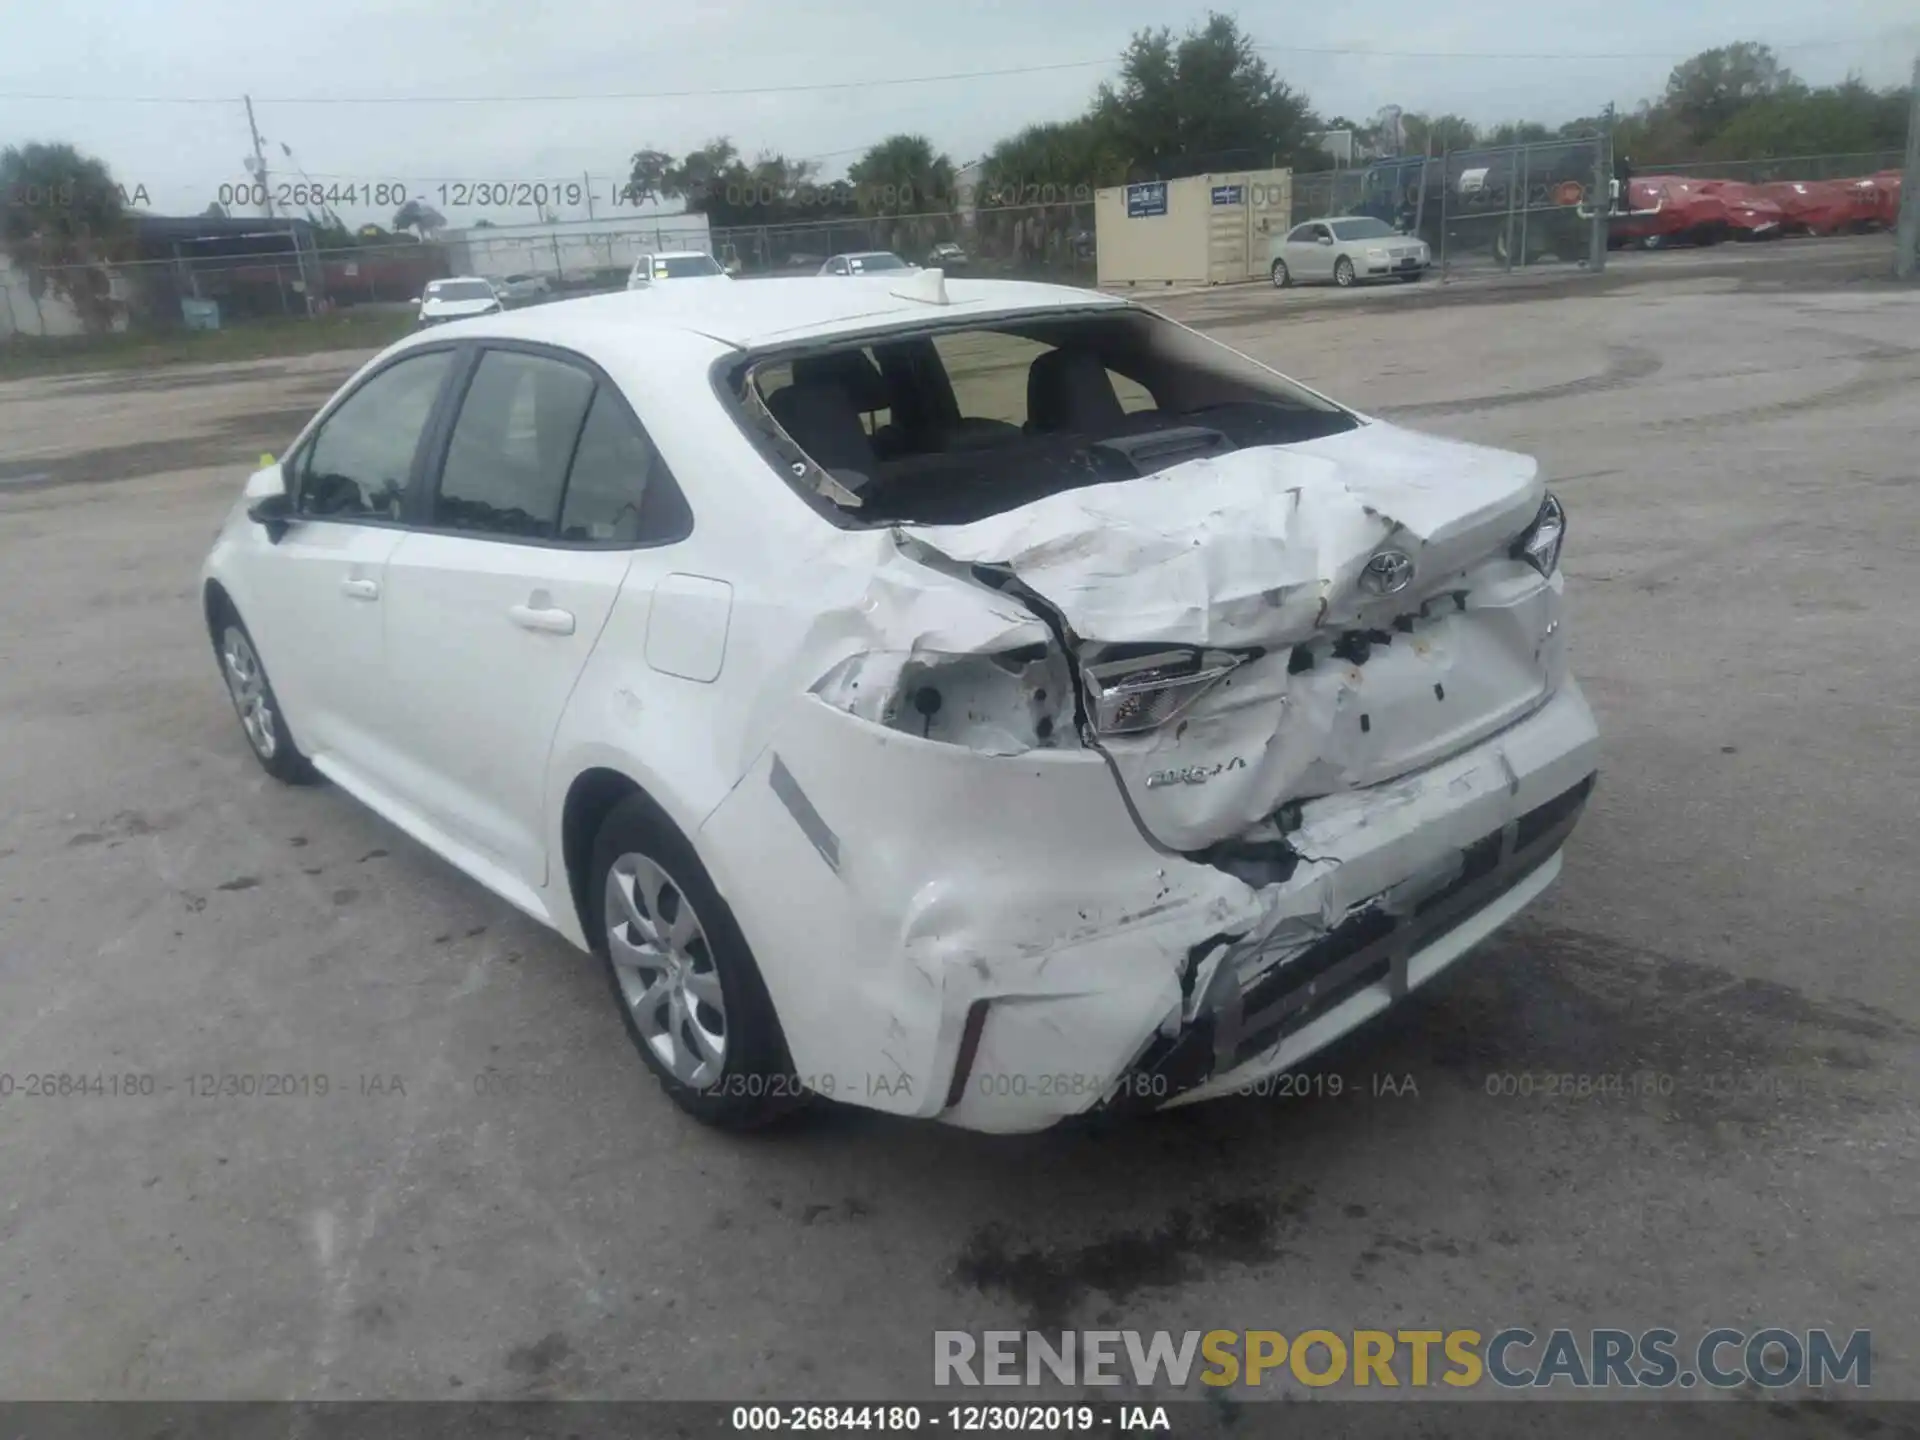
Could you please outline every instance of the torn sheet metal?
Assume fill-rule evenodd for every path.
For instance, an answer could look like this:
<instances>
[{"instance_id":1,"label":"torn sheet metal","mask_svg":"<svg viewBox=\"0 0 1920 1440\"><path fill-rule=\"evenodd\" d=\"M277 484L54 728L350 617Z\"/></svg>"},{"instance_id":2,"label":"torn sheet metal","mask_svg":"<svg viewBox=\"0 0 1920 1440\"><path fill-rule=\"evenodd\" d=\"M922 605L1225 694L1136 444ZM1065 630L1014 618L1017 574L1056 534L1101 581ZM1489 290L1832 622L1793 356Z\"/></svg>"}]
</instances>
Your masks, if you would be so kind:
<instances>
[{"instance_id":1,"label":"torn sheet metal","mask_svg":"<svg viewBox=\"0 0 1920 1440\"><path fill-rule=\"evenodd\" d=\"M763 737L772 732L791 695L812 693L838 709L884 724L883 709L902 698L903 679L946 658L1040 653L1054 642L1048 625L1013 598L996 593L940 557L927 554L884 529L851 536L835 535L831 552L794 558L816 601L806 629L765 661L776 680L760 688L759 710L747 733ZM1014 753L1024 745L1004 737L998 752ZM1071 699L1063 671L1056 698ZM952 725L965 709L946 713L942 725ZM856 546L866 553L847 555ZM982 686L995 677L980 676Z\"/></svg>"},{"instance_id":2,"label":"torn sheet metal","mask_svg":"<svg viewBox=\"0 0 1920 1440\"><path fill-rule=\"evenodd\" d=\"M1240 647L1290 643L1368 605L1357 583L1368 561L1390 541L1413 559L1416 588L1425 591L1526 527L1544 492L1532 458L1424 436L1377 423L1322 439L1283 447L1260 447L1188 462L1145 477L1071 490L965 526L903 527L903 532L957 561L1005 568L1057 609L1080 641Z\"/></svg>"}]
</instances>

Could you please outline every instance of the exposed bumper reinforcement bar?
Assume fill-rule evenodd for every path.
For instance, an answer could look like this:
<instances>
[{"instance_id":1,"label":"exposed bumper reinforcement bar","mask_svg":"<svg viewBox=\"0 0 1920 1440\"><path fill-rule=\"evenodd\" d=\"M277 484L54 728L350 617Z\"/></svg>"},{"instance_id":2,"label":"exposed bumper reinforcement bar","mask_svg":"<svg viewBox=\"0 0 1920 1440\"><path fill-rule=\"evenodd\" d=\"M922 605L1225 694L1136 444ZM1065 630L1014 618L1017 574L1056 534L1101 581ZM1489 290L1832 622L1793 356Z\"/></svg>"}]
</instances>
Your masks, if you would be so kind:
<instances>
[{"instance_id":1,"label":"exposed bumper reinforcement bar","mask_svg":"<svg viewBox=\"0 0 1920 1440\"><path fill-rule=\"evenodd\" d=\"M1218 967L1199 1015L1176 1035L1157 1037L1137 1060L1104 1109L1110 1112L1151 1110L1251 1060L1370 987L1384 985L1393 1001L1407 993L1409 960L1509 892L1553 858L1579 819L1597 778L1592 775L1462 849L1459 871L1417 900L1390 890L1353 909L1331 932L1242 986L1231 957Z\"/></svg>"}]
</instances>

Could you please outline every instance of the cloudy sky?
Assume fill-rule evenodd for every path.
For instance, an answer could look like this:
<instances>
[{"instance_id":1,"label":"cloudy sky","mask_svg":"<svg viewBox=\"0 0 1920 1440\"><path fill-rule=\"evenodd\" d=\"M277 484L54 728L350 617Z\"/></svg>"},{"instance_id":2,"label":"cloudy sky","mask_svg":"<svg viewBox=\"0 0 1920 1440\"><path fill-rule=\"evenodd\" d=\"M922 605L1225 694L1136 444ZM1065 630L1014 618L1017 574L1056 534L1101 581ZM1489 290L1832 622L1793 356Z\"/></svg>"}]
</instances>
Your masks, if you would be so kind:
<instances>
[{"instance_id":1,"label":"cloudy sky","mask_svg":"<svg viewBox=\"0 0 1920 1440\"><path fill-rule=\"evenodd\" d=\"M542 7L519 0L340 0L294 5L262 0L0 0L0 143L63 139L103 158L126 188L144 187L155 212L195 213L236 181L250 143L240 95L250 92L275 174L341 184L399 182L445 211L451 223L534 217L444 204L446 182L591 177L601 214L637 147L682 151L723 133L749 154L765 148L818 158L831 176L879 136L917 130L962 164L1023 123L1076 115L1136 28L1165 24L1179 30L1205 12L1142 0L811 0L574 1ZM1281 75L1326 114L1370 115L1387 103L1490 122L1519 118L1564 119L1657 94L1675 61L1737 38L1771 42L1806 80L1829 83L1854 71L1878 86L1903 81L1920 46L1920 7L1912 0L1770 0L1682 5L1670 0L1377 0L1368 6L1229 5ZM481 97L474 103L390 103L401 97ZM932 81L921 77L1017 69L1029 72ZM390 217L358 206L341 208L350 220Z\"/></svg>"}]
</instances>

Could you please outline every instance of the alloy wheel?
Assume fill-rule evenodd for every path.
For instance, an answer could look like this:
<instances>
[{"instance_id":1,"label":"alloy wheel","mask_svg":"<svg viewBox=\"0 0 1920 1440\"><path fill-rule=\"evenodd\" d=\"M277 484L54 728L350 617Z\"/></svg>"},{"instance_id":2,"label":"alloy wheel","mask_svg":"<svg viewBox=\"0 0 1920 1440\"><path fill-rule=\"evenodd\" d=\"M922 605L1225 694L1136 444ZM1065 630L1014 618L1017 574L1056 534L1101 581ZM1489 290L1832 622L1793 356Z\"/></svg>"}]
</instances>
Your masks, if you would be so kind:
<instances>
[{"instance_id":1,"label":"alloy wheel","mask_svg":"<svg viewBox=\"0 0 1920 1440\"><path fill-rule=\"evenodd\" d=\"M223 635L221 645L222 671L247 737L260 758L271 762L277 750L274 710L263 669L246 633L237 626L229 624Z\"/></svg>"},{"instance_id":2,"label":"alloy wheel","mask_svg":"<svg viewBox=\"0 0 1920 1440\"><path fill-rule=\"evenodd\" d=\"M622 995L646 1044L662 1065L680 1082L698 1091L716 1084L725 1066L728 1041L726 1001L704 927L686 893L658 863L646 855L631 853L620 855L609 870L605 898L605 923L609 953Z\"/></svg>"}]
</instances>

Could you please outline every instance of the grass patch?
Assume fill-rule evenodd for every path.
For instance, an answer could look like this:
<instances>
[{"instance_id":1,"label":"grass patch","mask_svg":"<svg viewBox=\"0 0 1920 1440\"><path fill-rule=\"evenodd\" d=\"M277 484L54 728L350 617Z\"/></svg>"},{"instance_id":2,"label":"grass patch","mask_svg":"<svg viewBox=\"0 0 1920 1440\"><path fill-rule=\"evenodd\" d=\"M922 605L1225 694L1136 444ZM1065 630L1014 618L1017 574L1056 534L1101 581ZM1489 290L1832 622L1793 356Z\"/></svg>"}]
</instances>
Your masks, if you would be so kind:
<instances>
[{"instance_id":1,"label":"grass patch","mask_svg":"<svg viewBox=\"0 0 1920 1440\"><path fill-rule=\"evenodd\" d=\"M240 322L231 328L208 332L140 332L54 337L15 335L0 341L0 379L205 362L239 361L340 350L379 349L410 332L416 321L411 309L354 309L309 319L303 317Z\"/></svg>"}]
</instances>

